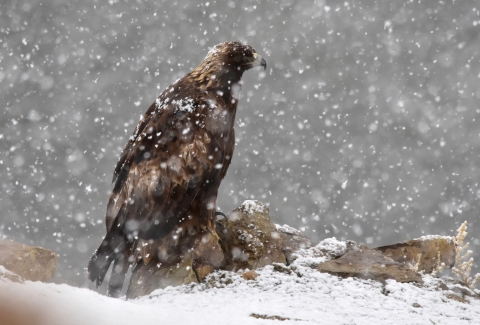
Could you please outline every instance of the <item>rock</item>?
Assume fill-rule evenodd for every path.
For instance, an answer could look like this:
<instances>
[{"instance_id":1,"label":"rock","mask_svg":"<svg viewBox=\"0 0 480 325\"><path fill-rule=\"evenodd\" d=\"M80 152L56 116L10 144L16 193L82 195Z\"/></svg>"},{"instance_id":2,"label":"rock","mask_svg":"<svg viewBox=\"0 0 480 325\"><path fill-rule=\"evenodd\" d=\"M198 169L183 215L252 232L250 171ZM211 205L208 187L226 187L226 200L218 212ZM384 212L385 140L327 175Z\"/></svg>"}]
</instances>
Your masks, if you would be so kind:
<instances>
[{"instance_id":1,"label":"rock","mask_svg":"<svg viewBox=\"0 0 480 325\"><path fill-rule=\"evenodd\" d=\"M318 266L319 271L345 276L354 276L373 279L377 280L394 279L400 282L422 282L421 275L415 271L423 270L427 273L431 273L440 263L445 263L445 268L451 268L455 262L455 246L452 237L434 236L421 237L421 238L386 246L371 249L365 246L349 243L347 253L339 258L328 262L322 263Z\"/></svg>"},{"instance_id":2,"label":"rock","mask_svg":"<svg viewBox=\"0 0 480 325\"><path fill-rule=\"evenodd\" d=\"M274 320L278 320L283 321L288 320L292 320L291 318L284 317L276 315L266 315L253 313L249 315L251 317L259 319ZM298 321L300 321L300 319L293 319L293 320Z\"/></svg>"},{"instance_id":3,"label":"rock","mask_svg":"<svg viewBox=\"0 0 480 325\"><path fill-rule=\"evenodd\" d=\"M347 252L342 256L337 259L332 260L319 264L317 269L322 272L326 272L344 277L349 277L353 276L357 277L382 281L389 279L394 279L399 282L418 282L423 283L421 275L415 272L409 267L403 264L395 262L394 260L386 256L381 252L377 250L369 248L363 245L357 245L355 244L350 246Z\"/></svg>"},{"instance_id":4,"label":"rock","mask_svg":"<svg viewBox=\"0 0 480 325\"><path fill-rule=\"evenodd\" d=\"M438 265L438 256L440 256L440 263L445 263L445 268L452 268L455 263L455 245L453 241L453 237L443 236L425 236L420 238L396 244L379 247L375 249L381 251L384 255L389 257L395 261L402 264L409 264L414 265L418 263L417 269L420 271L423 270L427 273L431 273Z\"/></svg>"},{"instance_id":5,"label":"rock","mask_svg":"<svg viewBox=\"0 0 480 325\"><path fill-rule=\"evenodd\" d=\"M242 276L245 280L250 281L250 280L254 280L260 275L257 272L253 271L249 270L251 271L248 271L242 274Z\"/></svg>"},{"instance_id":6,"label":"rock","mask_svg":"<svg viewBox=\"0 0 480 325\"><path fill-rule=\"evenodd\" d=\"M292 272L291 266L288 266L284 264L280 263L273 263L272 265L274 269L274 271L287 274L292 274L293 270Z\"/></svg>"},{"instance_id":7,"label":"rock","mask_svg":"<svg viewBox=\"0 0 480 325\"><path fill-rule=\"evenodd\" d=\"M281 232L277 231L277 227L270 219L268 208L263 204L257 201L247 200L241 206L233 211L227 216L227 220L220 220L217 225L217 232L222 241L222 246L225 256L225 270L231 270L248 269L252 270L258 268L277 262L285 264L286 260L282 250L284 241L284 237Z\"/></svg>"},{"instance_id":8,"label":"rock","mask_svg":"<svg viewBox=\"0 0 480 325\"><path fill-rule=\"evenodd\" d=\"M471 303L468 300L461 296L454 294L446 294L445 297L447 297L449 299L457 301L463 303L468 303L466 304Z\"/></svg>"},{"instance_id":9,"label":"rock","mask_svg":"<svg viewBox=\"0 0 480 325\"><path fill-rule=\"evenodd\" d=\"M133 271L127 294L128 299L148 294L157 289L191 283L205 282L209 274L216 270L224 270L209 277L207 282L214 287L224 285L232 279L224 274L242 269L241 276L247 280L254 280L259 274L253 270L272 264L274 271L291 275L302 276L294 263L344 277L352 276L377 280L394 279L400 282L422 282L422 277L416 270L424 270L430 273L438 264L438 251L440 255L440 262L444 262L446 267L453 266L455 259L455 247L451 237L430 236L392 245L372 249L351 241L339 241L334 238L328 238L314 246L310 240L298 230L286 225L275 225L270 219L268 208L260 202L248 200L223 219L217 221L215 232L205 231L201 234L185 237L179 245L186 251L181 251L177 248L164 246L162 240L145 243L140 243L139 249L141 257Z\"/></svg>"},{"instance_id":10,"label":"rock","mask_svg":"<svg viewBox=\"0 0 480 325\"><path fill-rule=\"evenodd\" d=\"M453 293L463 298L468 297L478 299L480 299L480 292L469 287L462 281L458 279L449 277L444 277L440 278L434 278L435 280L431 281L430 286L435 286L437 290L441 290Z\"/></svg>"},{"instance_id":11,"label":"rock","mask_svg":"<svg viewBox=\"0 0 480 325\"><path fill-rule=\"evenodd\" d=\"M282 251L286 259L287 264L289 265L298 257L294 254L300 250L309 248L313 246L312 242L302 233L298 230L294 228L287 225L279 226L281 225L276 224L276 228L278 232L279 232L283 235L284 241Z\"/></svg>"},{"instance_id":12,"label":"rock","mask_svg":"<svg viewBox=\"0 0 480 325\"><path fill-rule=\"evenodd\" d=\"M193 247L184 253L170 250L169 246L163 248L161 240L148 243L139 243L139 249L141 258L134 268L127 292L127 298L133 298L146 295L157 289L197 282L203 282L207 276L215 270L221 269L230 271L244 269L253 270L276 262L286 264L286 260L283 251L285 237L297 246L290 247L306 247L312 244L301 233L290 227L283 227L280 232L272 221L271 223L268 209L265 205L256 201L245 201L240 207L230 213L226 220L218 220L216 228L216 234L206 232L201 235L192 236L185 239L178 247ZM259 275L255 272L246 272L243 276L249 279L254 279Z\"/></svg>"},{"instance_id":13,"label":"rock","mask_svg":"<svg viewBox=\"0 0 480 325\"><path fill-rule=\"evenodd\" d=\"M466 286L458 286L454 287L450 290L462 296L463 297L467 296L480 298L479 297L479 295L475 293L472 289Z\"/></svg>"},{"instance_id":14,"label":"rock","mask_svg":"<svg viewBox=\"0 0 480 325\"><path fill-rule=\"evenodd\" d=\"M52 251L39 247L25 245L9 240L0 240L0 265L4 266L6 269L18 275L24 279L32 281L46 281L50 279L55 275L58 256Z\"/></svg>"},{"instance_id":15,"label":"rock","mask_svg":"<svg viewBox=\"0 0 480 325\"><path fill-rule=\"evenodd\" d=\"M186 242L181 245L187 247L193 248L178 256L178 259L161 263L156 255L149 260L146 265L141 259L132 272L132 276L127 291L127 298L134 298L149 294L157 289L162 289L171 286L177 286L192 283L197 283L204 280L206 276L223 265L224 258L223 253L218 242L218 236L209 232L205 232L201 234L186 238Z\"/></svg>"}]
</instances>

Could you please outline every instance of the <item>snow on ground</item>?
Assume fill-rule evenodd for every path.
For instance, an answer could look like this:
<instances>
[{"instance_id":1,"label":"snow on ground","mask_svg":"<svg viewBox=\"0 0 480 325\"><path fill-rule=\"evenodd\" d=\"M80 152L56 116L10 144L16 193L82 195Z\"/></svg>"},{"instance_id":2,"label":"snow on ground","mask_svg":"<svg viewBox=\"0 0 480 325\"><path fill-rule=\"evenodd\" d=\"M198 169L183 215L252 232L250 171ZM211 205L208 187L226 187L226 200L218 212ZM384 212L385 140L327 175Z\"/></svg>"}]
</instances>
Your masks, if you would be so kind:
<instances>
[{"instance_id":1,"label":"snow on ground","mask_svg":"<svg viewBox=\"0 0 480 325\"><path fill-rule=\"evenodd\" d=\"M274 266L268 266L259 271L260 276L256 280L246 281L240 275L229 272L216 272L205 283L158 290L147 296L135 300L115 299L104 296L88 289L71 287L67 285L48 284L37 282L16 283L0 279L0 325L35 324L68 324L72 325L103 324L245 324L318 324L480 324L480 300L468 297L462 302L446 297L455 293L449 290L439 290L439 279L424 276L424 287L388 280L385 285L374 281L349 278L345 279L319 272L308 266L323 260L306 254L293 263L293 267L285 267L282 272L275 271ZM25 319L23 323L10 321L5 324L7 312L19 315ZM339 243L332 240L321 245L342 247Z\"/></svg>"}]
</instances>

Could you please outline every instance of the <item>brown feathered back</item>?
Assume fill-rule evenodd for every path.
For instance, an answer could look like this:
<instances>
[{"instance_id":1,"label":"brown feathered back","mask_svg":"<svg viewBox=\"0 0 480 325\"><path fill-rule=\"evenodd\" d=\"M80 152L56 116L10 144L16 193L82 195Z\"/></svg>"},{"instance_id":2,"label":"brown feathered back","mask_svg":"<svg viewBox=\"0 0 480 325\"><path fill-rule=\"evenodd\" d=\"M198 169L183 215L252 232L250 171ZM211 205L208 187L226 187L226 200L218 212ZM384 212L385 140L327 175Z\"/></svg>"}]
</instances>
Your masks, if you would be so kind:
<instances>
[{"instance_id":1,"label":"brown feathered back","mask_svg":"<svg viewBox=\"0 0 480 325\"><path fill-rule=\"evenodd\" d=\"M266 67L266 63L250 46L235 42L225 42L214 47L200 65L168 88L160 95L144 114L124 149L114 171L114 188L109 199L106 216L107 235L89 263L89 278L100 285L111 262L115 261L115 271L110 281L110 295L117 295L121 289L128 266L139 258L148 263L153 256L162 261L174 260L186 247L178 247L183 238L206 230L214 231L217 191L230 163L234 148L234 123L242 74L251 67L260 65Z\"/></svg>"}]
</instances>

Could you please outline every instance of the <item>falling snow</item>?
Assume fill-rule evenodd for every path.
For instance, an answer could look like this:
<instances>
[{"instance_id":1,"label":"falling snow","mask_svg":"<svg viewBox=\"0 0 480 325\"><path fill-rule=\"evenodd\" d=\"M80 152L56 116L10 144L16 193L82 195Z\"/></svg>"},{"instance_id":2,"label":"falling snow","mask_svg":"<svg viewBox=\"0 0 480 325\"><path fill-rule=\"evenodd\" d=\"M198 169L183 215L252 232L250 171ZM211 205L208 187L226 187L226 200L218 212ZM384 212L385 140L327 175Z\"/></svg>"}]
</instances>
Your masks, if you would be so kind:
<instances>
[{"instance_id":1,"label":"falling snow","mask_svg":"<svg viewBox=\"0 0 480 325\"><path fill-rule=\"evenodd\" d=\"M480 124L480 87L480 7L477 1L332 1L318 0L308 4L289 0L232 2L145 1L139 2L85 0L61 5L55 1L2 1L0 13L0 96L3 108L0 114L0 209L0 236L52 249L59 254L59 266L54 282L93 288L84 275L87 261L105 233L104 219L114 166L141 116L163 90L194 68L217 43L236 39L252 45L266 60L269 68L244 75L236 118L236 146L227 175L220 188L216 208L227 214L248 199L267 204L273 221L303 230L314 243L333 236L341 240L364 242L374 247L429 235L452 236L463 221L468 220L470 246L478 273L480 257ZM189 100L173 103L181 110L191 111Z\"/></svg>"}]
</instances>

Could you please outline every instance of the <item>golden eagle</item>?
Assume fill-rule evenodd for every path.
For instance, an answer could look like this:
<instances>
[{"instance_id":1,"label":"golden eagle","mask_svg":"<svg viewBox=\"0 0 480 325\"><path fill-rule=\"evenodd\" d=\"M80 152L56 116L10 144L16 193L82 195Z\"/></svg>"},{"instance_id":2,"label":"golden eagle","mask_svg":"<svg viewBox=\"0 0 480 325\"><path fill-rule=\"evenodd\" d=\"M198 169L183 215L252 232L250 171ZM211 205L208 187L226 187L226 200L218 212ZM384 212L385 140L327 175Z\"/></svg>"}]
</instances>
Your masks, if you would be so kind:
<instances>
[{"instance_id":1,"label":"golden eagle","mask_svg":"<svg viewBox=\"0 0 480 325\"><path fill-rule=\"evenodd\" d=\"M128 268L135 260L139 250L136 246L139 241L161 240L168 253L175 252L182 238L207 230L213 232L216 219L216 201L218 189L231 161L235 144L234 123L243 73L252 67L263 66L266 70L266 62L252 47L238 42L224 42L213 47L200 65L169 87L159 96L142 117L122 152L115 169L113 179L114 187L108 202L106 216L107 234L88 264L89 279L95 282L97 287L101 284L110 265L114 261L114 266L109 285L109 296L119 296Z\"/></svg>"}]
</instances>

